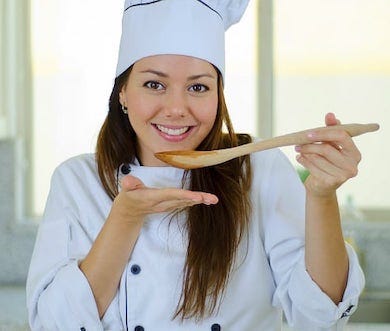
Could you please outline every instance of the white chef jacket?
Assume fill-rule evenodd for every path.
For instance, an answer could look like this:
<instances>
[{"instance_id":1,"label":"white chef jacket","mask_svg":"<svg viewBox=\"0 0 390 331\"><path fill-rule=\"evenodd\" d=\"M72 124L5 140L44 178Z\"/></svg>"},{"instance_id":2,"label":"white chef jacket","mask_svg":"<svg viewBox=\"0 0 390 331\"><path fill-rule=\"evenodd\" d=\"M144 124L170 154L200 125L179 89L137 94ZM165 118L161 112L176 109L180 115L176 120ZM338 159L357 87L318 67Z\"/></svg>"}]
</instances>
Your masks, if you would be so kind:
<instances>
[{"instance_id":1,"label":"white chef jacket","mask_svg":"<svg viewBox=\"0 0 390 331\"><path fill-rule=\"evenodd\" d=\"M94 155L90 154L78 156L63 163L54 172L44 216L39 228L27 282L27 302L30 326L33 331L44 330L66 330L97 331L101 330L162 331L275 331L281 329L282 309L290 326L300 331L341 330L357 306L359 296L364 286L364 277L353 249L347 245L349 260L349 271L348 282L342 302L337 305L319 288L306 271L304 261L304 229L305 191L294 169L284 155L277 149L251 154L251 160L254 173L251 194L253 209L248 232L240 246L235 264L219 309L215 314L200 321L172 319L182 288L183 266L185 261L187 240L183 226L185 219L183 214L170 221L165 213L150 215L145 222L121 279L117 293L104 316L100 319L92 291L86 278L77 265L88 253L110 210L112 202L105 192L99 179ZM183 170L170 167L145 167L136 163L130 165L132 175L138 177L149 187L181 187ZM125 175L119 171L119 180Z\"/></svg>"}]
</instances>

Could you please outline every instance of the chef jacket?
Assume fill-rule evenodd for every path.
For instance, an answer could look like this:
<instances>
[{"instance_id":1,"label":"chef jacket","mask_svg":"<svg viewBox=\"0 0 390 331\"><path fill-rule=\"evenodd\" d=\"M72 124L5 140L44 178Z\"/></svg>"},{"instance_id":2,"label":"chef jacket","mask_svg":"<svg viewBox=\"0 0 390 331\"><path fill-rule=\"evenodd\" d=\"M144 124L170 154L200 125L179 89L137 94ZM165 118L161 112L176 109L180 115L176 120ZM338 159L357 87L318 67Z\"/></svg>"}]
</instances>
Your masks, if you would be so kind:
<instances>
[{"instance_id":1,"label":"chef jacket","mask_svg":"<svg viewBox=\"0 0 390 331\"><path fill-rule=\"evenodd\" d=\"M98 175L96 161L93 154L77 156L61 164L54 172L43 218L39 228L31 262L27 283L27 302L30 326L33 331L43 330L96 331L102 330L161 331L274 331L282 329L282 310L290 326L299 331L342 330L350 314L357 308L358 298L364 286L364 277L354 250L348 244L349 268L348 282L342 301L337 305L321 290L306 271L304 259L305 190L294 169L282 152L275 149L251 154L253 177L251 192L252 212L247 236L244 236L237 252L237 257L219 308L214 314L199 321L172 319L180 298L187 243L184 212L171 220L167 213L153 214L147 217L123 274L116 294L104 316L100 319L92 291L86 278L79 268L79 263L88 253L110 211L112 201L105 192ZM183 170L171 167L145 167L136 162L120 167L118 181L127 173L140 178L147 187L182 187Z\"/></svg>"}]
</instances>

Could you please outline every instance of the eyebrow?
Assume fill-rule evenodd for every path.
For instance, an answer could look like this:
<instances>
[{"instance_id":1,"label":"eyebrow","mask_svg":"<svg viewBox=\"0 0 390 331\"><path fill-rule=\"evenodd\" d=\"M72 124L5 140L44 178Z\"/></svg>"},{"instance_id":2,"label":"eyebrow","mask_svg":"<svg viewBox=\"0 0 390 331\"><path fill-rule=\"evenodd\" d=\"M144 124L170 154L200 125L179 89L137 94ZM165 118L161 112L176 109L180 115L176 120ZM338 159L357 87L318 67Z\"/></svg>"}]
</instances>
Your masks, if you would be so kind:
<instances>
[{"instance_id":1,"label":"eyebrow","mask_svg":"<svg viewBox=\"0 0 390 331\"><path fill-rule=\"evenodd\" d=\"M166 78L170 76L169 75L163 72L151 69L147 69L147 70L140 71L140 73L149 73L154 74L158 76ZM196 80L200 78L205 77L215 79L216 77L208 73L202 73L204 74L193 75L188 77L187 81Z\"/></svg>"}]
</instances>

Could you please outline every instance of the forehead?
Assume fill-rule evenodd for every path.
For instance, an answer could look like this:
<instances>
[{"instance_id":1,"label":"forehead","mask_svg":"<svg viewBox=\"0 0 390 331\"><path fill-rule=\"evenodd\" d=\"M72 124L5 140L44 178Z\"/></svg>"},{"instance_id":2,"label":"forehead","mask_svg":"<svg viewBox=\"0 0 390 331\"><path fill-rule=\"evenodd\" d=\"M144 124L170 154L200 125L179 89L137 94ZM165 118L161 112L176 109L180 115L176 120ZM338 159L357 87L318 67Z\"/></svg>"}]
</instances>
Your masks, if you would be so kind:
<instances>
[{"instance_id":1,"label":"forehead","mask_svg":"<svg viewBox=\"0 0 390 331\"><path fill-rule=\"evenodd\" d=\"M139 60L133 65L133 70L137 72L141 72L147 70L154 70L169 74L170 73L181 73L190 75L199 74L209 74L213 76L217 77L217 72L213 65L206 61L205 60L189 56L181 55L175 55L165 54L163 55L158 55L146 57Z\"/></svg>"}]
</instances>

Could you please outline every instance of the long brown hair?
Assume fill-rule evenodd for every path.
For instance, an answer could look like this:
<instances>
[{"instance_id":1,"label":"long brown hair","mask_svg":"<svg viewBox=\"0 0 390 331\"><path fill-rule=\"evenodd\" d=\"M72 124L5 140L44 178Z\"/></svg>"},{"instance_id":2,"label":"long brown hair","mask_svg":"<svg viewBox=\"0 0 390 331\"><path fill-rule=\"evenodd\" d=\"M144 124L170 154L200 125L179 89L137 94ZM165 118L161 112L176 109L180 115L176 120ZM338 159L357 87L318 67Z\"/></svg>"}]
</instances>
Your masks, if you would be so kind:
<instances>
[{"instance_id":1,"label":"long brown hair","mask_svg":"<svg viewBox=\"0 0 390 331\"><path fill-rule=\"evenodd\" d=\"M215 312L224 293L235 259L237 249L247 229L251 210L249 192L251 180L251 170L249 156L243 156L216 166L186 171L184 176L189 176L191 190L202 191L215 194L219 199L218 204L212 206L198 205L188 208L187 212L188 218L186 224L188 239L188 246L184 268L183 289L174 317L179 317L183 319L194 318L198 320ZM109 101L109 112L99 134L96 153L98 171L103 187L113 200L118 193L116 174L121 163L132 163L136 157L137 137L126 115L123 114L119 100L119 93L127 81L131 71L131 67L116 79ZM251 137L246 134L235 134L232 126L224 99L221 75L218 74L218 106L216 118L212 130L196 150L207 150L234 147L251 141Z\"/></svg>"}]
</instances>

